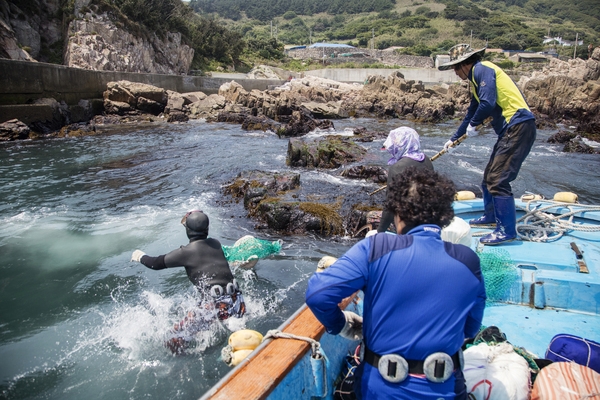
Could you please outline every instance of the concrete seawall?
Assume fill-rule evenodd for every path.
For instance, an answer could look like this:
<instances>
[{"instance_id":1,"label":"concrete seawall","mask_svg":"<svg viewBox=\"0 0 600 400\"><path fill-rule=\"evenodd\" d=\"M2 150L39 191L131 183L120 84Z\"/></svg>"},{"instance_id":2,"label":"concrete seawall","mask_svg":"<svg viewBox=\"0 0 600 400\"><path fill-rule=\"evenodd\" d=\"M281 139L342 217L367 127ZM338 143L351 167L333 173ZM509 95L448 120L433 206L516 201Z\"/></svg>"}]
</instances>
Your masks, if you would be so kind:
<instances>
[{"instance_id":1,"label":"concrete seawall","mask_svg":"<svg viewBox=\"0 0 600 400\"><path fill-rule=\"evenodd\" d=\"M386 77L392 73L398 71L403 74L406 80L422 81L426 86L443 83L452 83L460 80L452 70L446 71L441 71L431 68L403 68L399 69L325 69L308 71L304 74L342 82L364 82L370 75L380 75Z\"/></svg>"},{"instance_id":2,"label":"concrete seawall","mask_svg":"<svg viewBox=\"0 0 600 400\"><path fill-rule=\"evenodd\" d=\"M93 71L52 64L0 59L0 123L17 117L27 124L36 118L31 112L38 113L51 114L51 110L42 110L45 106L32 107L32 101L42 98L52 98L70 105L75 105L82 99L101 99L108 82L122 80L144 83L181 93L201 91L207 94L217 93L220 86L233 79L206 77L170 75L105 71ZM286 80L266 79L234 79L249 91L253 89L265 90L270 86L277 86L283 84Z\"/></svg>"}]
</instances>

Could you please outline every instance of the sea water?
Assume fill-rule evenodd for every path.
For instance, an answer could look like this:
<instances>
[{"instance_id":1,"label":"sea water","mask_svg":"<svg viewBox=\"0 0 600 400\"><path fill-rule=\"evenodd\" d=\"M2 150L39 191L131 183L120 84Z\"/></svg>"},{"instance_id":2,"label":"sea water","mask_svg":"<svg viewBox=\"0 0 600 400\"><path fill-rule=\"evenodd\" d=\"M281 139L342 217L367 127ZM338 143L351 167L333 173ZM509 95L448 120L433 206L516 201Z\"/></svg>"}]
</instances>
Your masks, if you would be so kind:
<instances>
[{"instance_id":1,"label":"sea water","mask_svg":"<svg viewBox=\"0 0 600 400\"><path fill-rule=\"evenodd\" d=\"M339 256L358 240L350 237L323 238L316 235L288 236L256 228L256 222L248 218L242 203L223 195L222 188L244 170L300 172L302 185L318 197L351 196L358 191L373 191L379 187L373 182L340 178L340 170L298 170L286 166L287 141L270 132L246 132L238 125L193 121L183 124L150 124L99 128L97 136L0 143L0 399L183 399L198 398L230 370L219 357L230 333L243 328L254 329L264 334L284 322L303 303L306 283L322 255ZM281 253L259 261L253 271L235 270L249 309L246 317L215 324L197 336L194 346L185 355L175 356L163 345L171 328L196 306L194 291L183 268L154 271L129 260L135 248L152 255L161 255L188 242L179 220L190 209L202 209L210 218L210 236L229 246L248 233L260 239L284 241ZM574 191L583 203L600 204L599 155L561 153L561 146L545 142L556 130L542 130L513 187L515 197L530 191L551 198L556 191ZM459 189L477 190L496 136L489 131L482 136L468 139L451 154L434 161L435 169L452 177ZM336 134L352 135L352 128L360 126L383 133L402 125L414 127L420 133L423 150L430 157L442 149L458 122L423 126L399 120L334 120L335 130L312 132L309 136ZM361 144L369 151L362 164L386 166L388 154L380 150L383 139Z\"/></svg>"}]
</instances>

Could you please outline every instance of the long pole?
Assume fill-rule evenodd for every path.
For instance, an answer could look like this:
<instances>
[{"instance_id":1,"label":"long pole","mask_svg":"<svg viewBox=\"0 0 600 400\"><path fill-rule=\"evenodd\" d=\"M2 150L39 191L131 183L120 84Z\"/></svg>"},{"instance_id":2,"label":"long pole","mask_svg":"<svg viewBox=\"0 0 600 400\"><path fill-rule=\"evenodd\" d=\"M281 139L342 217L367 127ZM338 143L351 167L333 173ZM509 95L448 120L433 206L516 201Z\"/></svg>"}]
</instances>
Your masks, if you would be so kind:
<instances>
[{"instance_id":1,"label":"long pole","mask_svg":"<svg viewBox=\"0 0 600 400\"><path fill-rule=\"evenodd\" d=\"M576 37L574 49L573 59L577 58L576 57L576 50L578 42L578 33L576 33Z\"/></svg>"},{"instance_id":2,"label":"long pole","mask_svg":"<svg viewBox=\"0 0 600 400\"><path fill-rule=\"evenodd\" d=\"M458 145L464 141L467 138L467 134L465 134L452 143L450 147L454 147ZM442 150L431 157L430 161L434 161L438 158L444 154L448 152L448 150L444 149L442 149ZM370 193L369 192L369 196L370 196L379 192L387 188L387 185L385 185Z\"/></svg>"}]
</instances>

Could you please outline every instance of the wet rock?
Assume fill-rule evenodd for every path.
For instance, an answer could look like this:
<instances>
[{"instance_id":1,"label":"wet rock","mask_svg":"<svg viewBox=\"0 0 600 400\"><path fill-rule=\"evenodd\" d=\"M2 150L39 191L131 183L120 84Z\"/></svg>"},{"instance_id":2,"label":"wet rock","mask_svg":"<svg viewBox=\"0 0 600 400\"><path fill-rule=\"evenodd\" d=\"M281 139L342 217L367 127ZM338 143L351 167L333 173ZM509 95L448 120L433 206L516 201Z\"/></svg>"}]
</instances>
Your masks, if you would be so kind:
<instances>
[{"instance_id":1,"label":"wet rock","mask_svg":"<svg viewBox=\"0 0 600 400\"><path fill-rule=\"evenodd\" d=\"M305 140L301 138L291 138L288 145L286 164L293 167L318 168L336 168L352 162L358 161L362 159L366 153L365 149L357 144L349 138L335 135L332 135L324 137L310 140Z\"/></svg>"},{"instance_id":2,"label":"wet rock","mask_svg":"<svg viewBox=\"0 0 600 400\"><path fill-rule=\"evenodd\" d=\"M79 137L97 134L94 126L87 123L78 123L76 124L72 124L62 127L54 136L59 138L72 137Z\"/></svg>"},{"instance_id":3,"label":"wet rock","mask_svg":"<svg viewBox=\"0 0 600 400\"><path fill-rule=\"evenodd\" d=\"M560 131L555 134L549 137L547 140L548 143L566 143L568 142L577 136L575 133L566 131Z\"/></svg>"},{"instance_id":4,"label":"wet rock","mask_svg":"<svg viewBox=\"0 0 600 400\"><path fill-rule=\"evenodd\" d=\"M374 131L369 131L364 127L360 126L353 128L353 140L356 142L371 142L377 139L386 139L389 133L390 132Z\"/></svg>"},{"instance_id":5,"label":"wet rock","mask_svg":"<svg viewBox=\"0 0 600 400\"><path fill-rule=\"evenodd\" d=\"M283 125L265 116L245 116L245 117L242 123L242 129L252 131L256 130L269 131L269 130L277 133L284 129Z\"/></svg>"},{"instance_id":6,"label":"wet rock","mask_svg":"<svg viewBox=\"0 0 600 400\"><path fill-rule=\"evenodd\" d=\"M45 105L50 111L49 113L40 118L36 121L29 124L30 130L46 135L56 131L62 127L70 123L70 115L69 108L66 103L58 101L52 98L42 98L34 101L34 104Z\"/></svg>"},{"instance_id":7,"label":"wet rock","mask_svg":"<svg viewBox=\"0 0 600 400\"><path fill-rule=\"evenodd\" d=\"M577 135L576 137L566 143L563 149L564 152L574 152L579 153L596 154L600 154L600 149L596 149L585 143L581 137L581 136Z\"/></svg>"},{"instance_id":8,"label":"wet rock","mask_svg":"<svg viewBox=\"0 0 600 400\"><path fill-rule=\"evenodd\" d=\"M349 168L342 171L341 176L352 179L363 179L372 181L376 183L387 183L387 171L385 168L377 166L355 166L350 168Z\"/></svg>"},{"instance_id":9,"label":"wet rock","mask_svg":"<svg viewBox=\"0 0 600 400\"><path fill-rule=\"evenodd\" d=\"M181 111L171 111L171 112L167 114L167 122L174 123L180 123L189 121L189 119L188 115Z\"/></svg>"},{"instance_id":10,"label":"wet rock","mask_svg":"<svg viewBox=\"0 0 600 400\"><path fill-rule=\"evenodd\" d=\"M263 200L258 204L256 216L265 223L267 228L282 232L297 234L304 234L311 232L327 236L338 235L343 234L343 219L336 210L337 206L325 204L308 202L291 202L281 201L275 198Z\"/></svg>"},{"instance_id":11,"label":"wet rock","mask_svg":"<svg viewBox=\"0 0 600 400\"><path fill-rule=\"evenodd\" d=\"M224 193L232 196L235 198L242 198L244 202L244 207L252 213L259 202L268 196L276 196L278 193L285 192L295 189L300 185L300 174L291 172L278 173L258 171L257 170L244 172L238 175L235 180L224 188Z\"/></svg>"},{"instance_id":12,"label":"wet rock","mask_svg":"<svg viewBox=\"0 0 600 400\"><path fill-rule=\"evenodd\" d=\"M31 130L26 124L22 122L17 119L13 119L0 124L0 141L8 141L17 140L28 139L31 132Z\"/></svg>"},{"instance_id":13,"label":"wet rock","mask_svg":"<svg viewBox=\"0 0 600 400\"><path fill-rule=\"evenodd\" d=\"M223 122L241 124L248 118L248 114L244 113L240 113L225 111L223 111L218 114L216 121L219 122Z\"/></svg>"},{"instance_id":14,"label":"wet rock","mask_svg":"<svg viewBox=\"0 0 600 400\"><path fill-rule=\"evenodd\" d=\"M303 107L298 110L293 111L290 118L288 119L286 125L276 131L279 137L294 137L301 136L318 128L324 130L333 128L333 122L329 120L321 120L315 119L307 109Z\"/></svg>"},{"instance_id":15,"label":"wet rock","mask_svg":"<svg viewBox=\"0 0 600 400\"><path fill-rule=\"evenodd\" d=\"M344 231L344 222L342 217L339 213L340 203L329 204L306 201L290 200L295 197L292 193L300 187L300 173L278 173L258 171L249 171L239 174L235 180L224 188L224 193L238 199L243 199L245 209L248 210L248 214L258 222L258 228L269 229L284 233L305 234L311 232L328 236L333 235L341 235Z\"/></svg>"}]
</instances>

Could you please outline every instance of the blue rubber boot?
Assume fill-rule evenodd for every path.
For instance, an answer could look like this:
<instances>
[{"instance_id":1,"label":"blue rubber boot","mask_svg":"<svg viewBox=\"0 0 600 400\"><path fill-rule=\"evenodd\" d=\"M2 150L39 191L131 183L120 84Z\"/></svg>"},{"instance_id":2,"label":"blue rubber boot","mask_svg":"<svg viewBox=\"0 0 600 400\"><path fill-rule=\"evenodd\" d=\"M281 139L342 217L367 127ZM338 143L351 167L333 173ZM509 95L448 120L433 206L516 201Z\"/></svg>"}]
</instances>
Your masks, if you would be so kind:
<instances>
[{"instance_id":1,"label":"blue rubber boot","mask_svg":"<svg viewBox=\"0 0 600 400\"><path fill-rule=\"evenodd\" d=\"M480 239L480 243L487 245L495 245L508 242L515 240L517 236L516 231L516 215L515 202L513 196L498 196L493 198L493 202L495 211L497 227L492 233L485 236Z\"/></svg>"},{"instance_id":2,"label":"blue rubber boot","mask_svg":"<svg viewBox=\"0 0 600 400\"><path fill-rule=\"evenodd\" d=\"M496 220L494 208L493 198L487 189L487 187L484 183L482 186L484 209L484 215L476 219L469 221L469 224L474 227L479 226L484 226L488 227L491 225L496 225Z\"/></svg>"}]
</instances>

